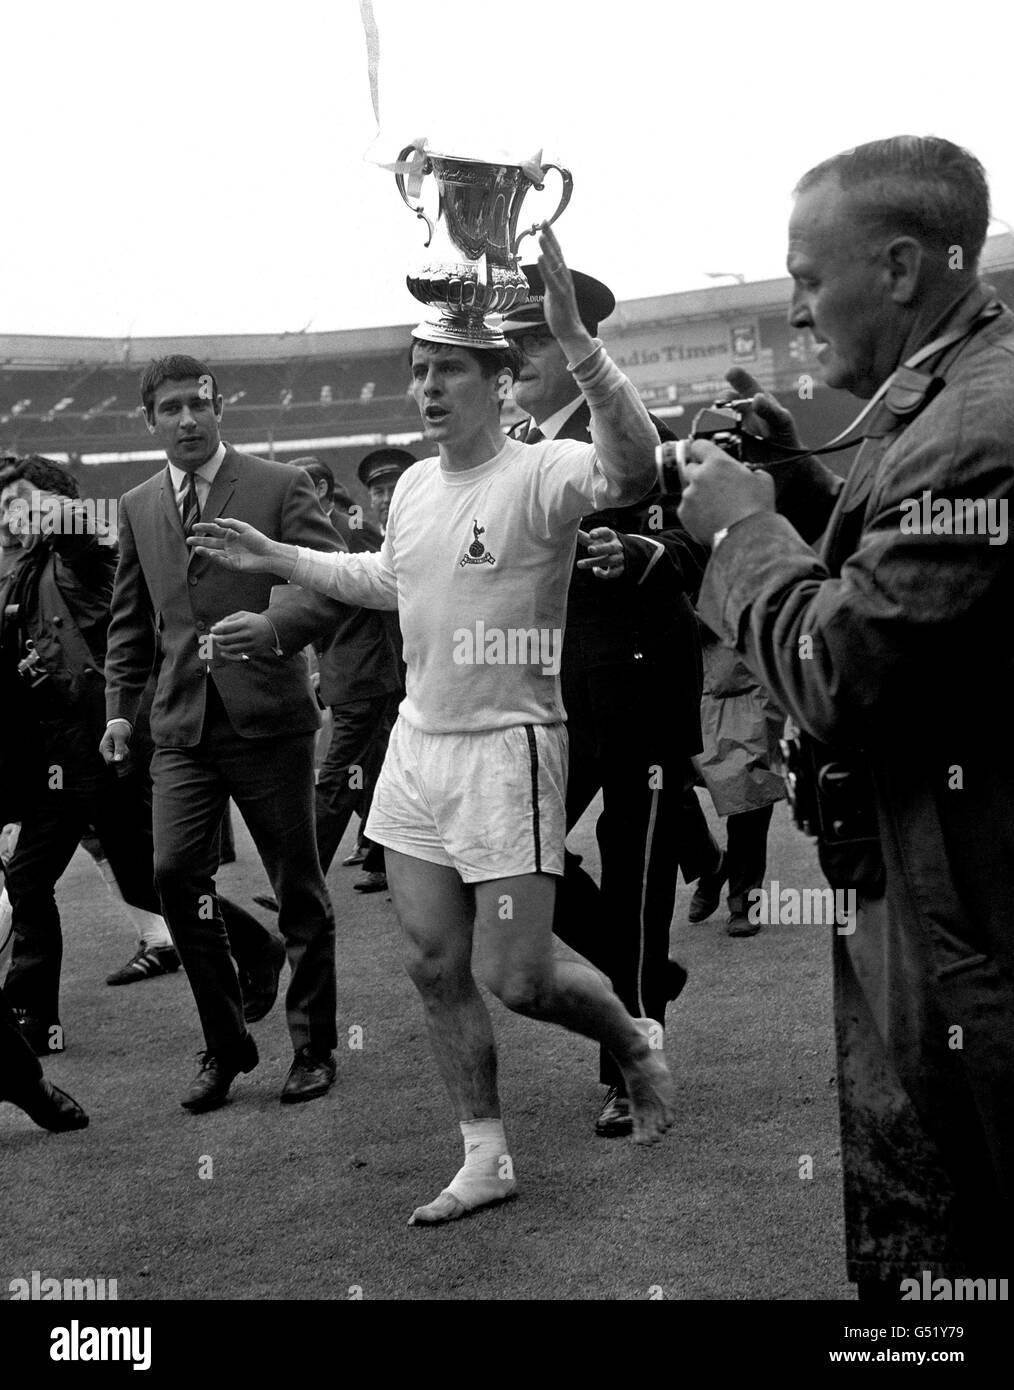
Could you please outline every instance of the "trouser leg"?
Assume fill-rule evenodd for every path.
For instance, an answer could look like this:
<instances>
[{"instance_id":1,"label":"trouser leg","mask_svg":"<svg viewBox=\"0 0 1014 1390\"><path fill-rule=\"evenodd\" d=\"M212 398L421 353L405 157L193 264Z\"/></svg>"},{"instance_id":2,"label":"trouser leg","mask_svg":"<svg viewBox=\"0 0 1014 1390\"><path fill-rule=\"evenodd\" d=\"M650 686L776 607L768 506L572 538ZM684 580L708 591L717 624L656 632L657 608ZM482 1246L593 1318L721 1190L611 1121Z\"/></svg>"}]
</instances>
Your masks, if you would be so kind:
<instances>
[{"instance_id":1,"label":"trouser leg","mask_svg":"<svg viewBox=\"0 0 1014 1390\"><path fill-rule=\"evenodd\" d=\"M0 1098L16 1099L24 1093L36 1087L43 1078L43 1070L35 1054L22 1035L15 1021L11 1007L4 990L0 987Z\"/></svg>"},{"instance_id":2,"label":"trouser leg","mask_svg":"<svg viewBox=\"0 0 1014 1390\"><path fill-rule=\"evenodd\" d=\"M693 783L694 774L693 765L688 760L685 767L685 781L680 791L675 834L678 849L679 865L686 883L693 883L704 874L714 873L722 851L711 831Z\"/></svg>"},{"instance_id":3,"label":"trouser leg","mask_svg":"<svg viewBox=\"0 0 1014 1390\"><path fill-rule=\"evenodd\" d=\"M220 826L229 791L216 765L212 739L207 732L195 749L160 748L152 759L155 880L163 910L193 992L208 1050L228 1060L237 1055L246 1034L241 990L217 896L214 877L218 864Z\"/></svg>"},{"instance_id":4,"label":"trouser leg","mask_svg":"<svg viewBox=\"0 0 1014 1390\"><path fill-rule=\"evenodd\" d=\"M762 887L767 865L767 838L774 807L773 802L756 809L729 815L727 819L727 836L726 865L728 873L728 902L730 913L737 914L748 912L750 890Z\"/></svg>"},{"instance_id":5,"label":"trouser leg","mask_svg":"<svg viewBox=\"0 0 1014 1390\"><path fill-rule=\"evenodd\" d=\"M60 916L54 889L73 856L86 824L85 810L69 788L42 795L24 817L18 844L8 866L6 881L12 908L12 943L11 962L5 985L9 1006L22 1009L46 1025L59 1020L59 992L63 947Z\"/></svg>"},{"instance_id":6,"label":"trouser leg","mask_svg":"<svg viewBox=\"0 0 1014 1390\"><path fill-rule=\"evenodd\" d=\"M597 829L602 865L602 910L606 923L613 927L606 937L612 949L608 974L620 999L631 1014L664 1022L669 980L669 941L678 872L678 854L675 850L679 792L669 793L667 782L676 782L677 759L656 749L626 766L614 760L603 781L603 810ZM619 1070L609 1053L602 1050L600 1077L605 1084L618 1085L621 1081Z\"/></svg>"},{"instance_id":7,"label":"trouser leg","mask_svg":"<svg viewBox=\"0 0 1014 1390\"><path fill-rule=\"evenodd\" d=\"M317 854L314 820L313 737L310 733L272 740L242 740L229 729L217 735L215 750L217 763L252 835L279 904L278 928L286 944L291 977L286 996L287 1019L294 1050L309 1045L319 1056L331 1052L336 1044L335 927L333 913Z\"/></svg>"},{"instance_id":8,"label":"trouser leg","mask_svg":"<svg viewBox=\"0 0 1014 1390\"><path fill-rule=\"evenodd\" d=\"M322 873L327 873L354 811L359 810L364 824L369 810L368 804L386 745L386 734L378 758L375 746L378 738L378 728L386 706L386 696L350 702L332 707L332 734L326 755L320 769L314 793L317 847Z\"/></svg>"}]
</instances>

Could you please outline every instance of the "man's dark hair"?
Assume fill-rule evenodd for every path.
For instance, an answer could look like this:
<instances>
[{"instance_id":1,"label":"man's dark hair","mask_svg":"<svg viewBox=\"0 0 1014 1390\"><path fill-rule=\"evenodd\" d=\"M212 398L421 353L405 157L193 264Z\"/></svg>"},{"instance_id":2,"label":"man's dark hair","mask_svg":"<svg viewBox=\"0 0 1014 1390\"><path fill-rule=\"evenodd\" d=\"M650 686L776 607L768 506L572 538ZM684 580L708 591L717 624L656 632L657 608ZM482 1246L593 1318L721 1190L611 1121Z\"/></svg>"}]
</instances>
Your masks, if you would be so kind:
<instances>
[{"instance_id":1,"label":"man's dark hair","mask_svg":"<svg viewBox=\"0 0 1014 1390\"><path fill-rule=\"evenodd\" d=\"M466 353L477 361L485 378L493 378L506 369L515 380L520 370L520 355L517 349L509 344L504 348L476 348L464 344L438 343L423 339L413 338L410 347L408 357L410 367L412 366L415 346L421 346L434 352L459 350Z\"/></svg>"},{"instance_id":2,"label":"man's dark hair","mask_svg":"<svg viewBox=\"0 0 1014 1390\"><path fill-rule=\"evenodd\" d=\"M207 365L192 357L181 354L175 354L151 360L142 377L140 391L145 415L150 422L153 418L154 400L157 391L164 383L199 379L204 376L210 378L212 404L219 398L219 388L215 375Z\"/></svg>"},{"instance_id":3,"label":"man's dark hair","mask_svg":"<svg viewBox=\"0 0 1014 1390\"><path fill-rule=\"evenodd\" d=\"M0 470L0 488L23 479L40 491L50 492L65 497L76 499L80 496L79 486L75 478L65 469L43 456L30 455L19 458L3 460L3 466Z\"/></svg>"},{"instance_id":4,"label":"man's dark hair","mask_svg":"<svg viewBox=\"0 0 1014 1390\"><path fill-rule=\"evenodd\" d=\"M871 239L909 234L946 255L952 247L962 248L964 268L974 271L986 237L990 214L990 197L985 171L979 161L964 148L939 137L900 136L861 145L825 160L802 176L794 191L798 196L826 179L836 179Z\"/></svg>"},{"instance_id":5,"label":"man's dark hair","mask_svg":"<svg viewBox=\"0 0 1014 1390\"><path fill-rule=\"evenodd\" d=\"M335 480L330 467L310 455L305 458L298 458L292 461L294 466L298 466L310 476L315 486L322 481L325 485L325 502L329 504L333 502L335 490Z\"/></svg>"},{"instance_id":6,"label":"man's dark hair","mask_svg":"<svg viewBox=\"0 0 1014 1390\"><path fill-rule=\"evenodd\" d=\"M341 483L335 480L332 497L335 506L344 512L348 512L353 504L353 500L351 495Z\"/></svg>"}]
</instances>

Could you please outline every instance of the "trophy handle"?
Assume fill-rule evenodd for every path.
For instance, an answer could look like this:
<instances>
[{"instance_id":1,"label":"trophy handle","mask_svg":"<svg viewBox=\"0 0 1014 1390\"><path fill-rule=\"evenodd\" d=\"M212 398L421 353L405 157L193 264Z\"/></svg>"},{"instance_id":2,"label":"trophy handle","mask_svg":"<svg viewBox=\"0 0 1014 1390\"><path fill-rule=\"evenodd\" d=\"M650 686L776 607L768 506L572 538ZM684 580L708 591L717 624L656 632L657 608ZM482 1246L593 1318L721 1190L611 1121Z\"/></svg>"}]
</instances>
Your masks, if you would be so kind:
<instances>
[{"instance_id":1,"label":"trophy handle","mask_svg":"<svg viewBox=\"0 0 1014 1390\"><path fill-rule=\"evenodd\" d=\"M560 201L552 217L544 223L536 223L516 237L512 249L512 254L517 254L518 248L524 237L534 234L543 226L551 226L565 210L571 198L573 189L573 179L569 170L553 162L548 162L542 165L543 173L552 168L561 174L563 185ZM545 183L533 183L535 191L542 191Z\"/></svg>"},{"instance_id":2,"label":"trophy handle","mask_svg":"<svg viewBox=\"0 0 1014 1390\"><path fill-rule=\"evenodd\" d=\"M407 207L426 223L428 230L428 235L424 246L429 247L435 229L433 223L426 214L421 205L415 206L409 200L406 190L403 173L397 172L395 176L398 189L401 196ZM411 154L422 153L413 145L409 145L402 150L398 156L397 163L402 164ZM425 167L427 161L423 155L423 174L430 171Z\"/></svg>"}]
</instances>

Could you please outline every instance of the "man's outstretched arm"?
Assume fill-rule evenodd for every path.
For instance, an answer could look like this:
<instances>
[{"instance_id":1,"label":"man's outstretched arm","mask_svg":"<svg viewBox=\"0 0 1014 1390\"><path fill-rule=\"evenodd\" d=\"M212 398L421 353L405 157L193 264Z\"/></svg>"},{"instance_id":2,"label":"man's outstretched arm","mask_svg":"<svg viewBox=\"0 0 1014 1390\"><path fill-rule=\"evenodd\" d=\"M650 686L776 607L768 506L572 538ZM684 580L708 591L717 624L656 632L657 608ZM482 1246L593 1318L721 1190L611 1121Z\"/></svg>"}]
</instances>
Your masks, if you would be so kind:
<instances>
[{"instance_id":1,"label":"man's outstretched arm","mask_svg":"<svg viewBox=\"0 0 1014 1390\"><path fill-rule=\"evenodd\" d=\"M271 539L247 523L232 518L219 518L216 522L198 522L188 542L196 551L229 568L242 571L273 573L282 578L350 604L379 609L395 609L397 605L397 586L388 534L380 552L353 553L311 550L301 546Z\"/></svg>"}]
</instances>

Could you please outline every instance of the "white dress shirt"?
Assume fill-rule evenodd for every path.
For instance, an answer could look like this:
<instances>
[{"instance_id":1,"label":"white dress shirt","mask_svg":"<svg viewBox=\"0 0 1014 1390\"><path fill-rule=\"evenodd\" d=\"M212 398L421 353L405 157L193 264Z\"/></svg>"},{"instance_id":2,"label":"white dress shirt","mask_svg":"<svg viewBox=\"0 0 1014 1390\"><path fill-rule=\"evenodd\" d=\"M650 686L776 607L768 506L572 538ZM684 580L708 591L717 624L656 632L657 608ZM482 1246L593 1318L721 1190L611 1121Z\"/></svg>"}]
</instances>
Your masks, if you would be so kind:
<instances>
[{"instance_id":1,"label":"white dress shirt","mask_svg":"<svg viewBox=\"0 0 1014 1390\"><path fill-rule=\"evenodd\" d=\"M546 440L551 440L555 439L559 431L570 417L584 402L584 395L578 394L573 401L554 413L544 422L537 422L532 418L532 427L539 429Z\"/></svg>"},{"instance_id":2,"label":"white dress shirt","mask_svg":"<svg viewBox=\"0 0 1014 1390\"><path fill-rule=\"evenodd\" d=\"M202 517L205 510L213 481L225 457L226 447L221 440L214 454L194 472L196 486ZM182 520L185 515L185 504L189 475L187 471L170 462L169 467L178 509Z\"/></svg>"}]
</instances>

